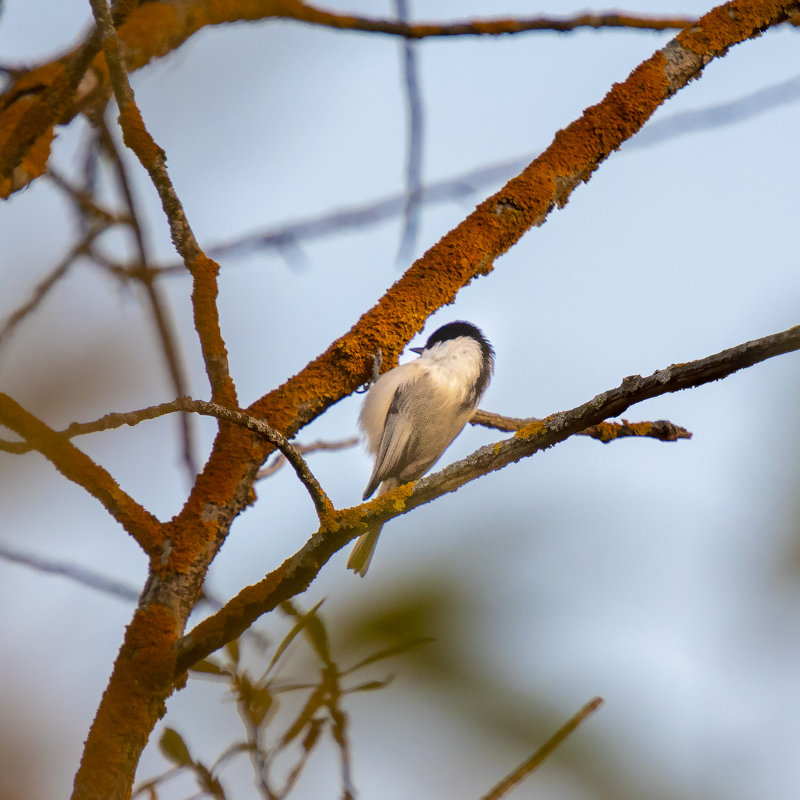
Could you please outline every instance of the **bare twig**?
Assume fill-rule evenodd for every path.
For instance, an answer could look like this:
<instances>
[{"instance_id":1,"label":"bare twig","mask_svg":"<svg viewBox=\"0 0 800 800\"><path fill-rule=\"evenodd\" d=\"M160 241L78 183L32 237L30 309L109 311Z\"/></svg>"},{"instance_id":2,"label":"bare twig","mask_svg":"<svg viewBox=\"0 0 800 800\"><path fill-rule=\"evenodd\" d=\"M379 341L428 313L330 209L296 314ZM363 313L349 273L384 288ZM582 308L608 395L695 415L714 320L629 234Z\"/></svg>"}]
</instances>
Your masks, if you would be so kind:
<instances>
[{"instance_id":1,"label":"bare twig","mask_svg":"<svg viewBox=\"0 0 800 800\"><path fill-rule=\"evenodd\" d=\"M689 439L693 436L689 431L666 420L632 423L624 420L620 422L603 422L579 432L575 435L585 435L605 443L621 438L634 437L648 437L663 441L675 441L679 439ZM543 421L537 418L511 418L478 409L470 420L470 424L482 426L509 432L519 430L530 424Z\"/></svg>"},{"instance_id":2,"label":"bare twig","mask_svg":"<svg viewBox=\"0 0 800 800\"><path fill-rule=\"evenodd\" d=\"M106 228L91 228L82 239L67 254L59 263L34 289L30 298L9 315L0 329L0 346L6 343L8 339L18 325L35 310L60 279L64 277L79 258L88 254L91 244Z\"/></svg>"},{"instance_id":3,"label":"bare twig","mask_svg":"<svg viewBox=\"0 0 800 800\"><path fill-rule=\"evenodd\" d=\"M535 770L582 722L602 705L603 699L599 697L595 697L581 709L560 728L528 759L521 764L483 796L480 800L498 800Z\"/></svg>"},{"instance_id":4,"label":"bare twig","mask_svg":"<svg viewBox=\"0 0 800 800\"><path fill-rule=\"evenodd\" d=\"M416 242L422 199L422 169L424 125L422 102L418 77L415 43L407 37L402 44L405 92L408 124L406 175L406 195L404 211L404 227L398 252L398 261L403 262L412 257ZM408 13L407 0L394 0L399 21L408 24Z\"/></svg>"},{"instance_id":5,"label":"bare twig","mask_svg":"<svg viewBox=\"0 0 800 800\"><path fill-rule=\"evenodd\" d=\"M346 449L355 446L359 441L359 437L353 437L338 441L317 441L307 445L298 444L294 444L295 450L302 455L309 453L321 451L336 451ZM266 466L259 471L256 476L256 480L260 480L276 473L287 461L283 453L278 453L271 463Z\"/></svg>"},{"instance_id":6,"label":"bare twig","mask_svg":"<svg viewBox=\"0 0 800 800\"><path fill-rule=\"evenodd\" d=\"M464 484L552 446L609 417L621 414L630 406L647 399L722 379L737 371L778 355L800 349L800 325L785 331L744 343L703 359L669 366L647 377L633 376L624 379L619 387L607 391L578 407L555 414L520 429L513 437L481 448L466 458L416 482L400 487L355 508L338 510L295 554L257 583L244 589L218 612L204 620L181 640L177 671L178 676L192 664L238 636L261 615L272 610L281 602L305 590L331 556L371 525L385 522L447 493L454 491Z\"/></svg>"},{"instance_id":7,"label":"bare twig","mask_svg":"<svg viewBox=\"0 0 800 800\"><path fill-rule=\"evenodd\" d=\"M78 564L51 559L37 554L28 554L12 549L0 542L0 559L13 563L24 565L36 571L60 575L82 585L129 602L137 602L140 592L128 585L110 578L105 575L86 568Z\"/></svg>"},{"instance_id":8,"label":"bare twig","mask_svg":"<svg viewBox=\"0 0 800 800\"><path fill-rule=\"evenodd\" d=\"M459 36L495 36L537 31L571 32L581 28L601 29L615 28L658 31L681 29L692 23L694 19L687 17L659 17L614 13L585 13L566 18L545 17L480 19L448 23L426 23L410 24L404 21L339 15L317 9L303 3L305 12L284 16L307 22L334 28L388 34L413 39Z\"/></svg>"},{"instance_id":9,"label":"bare twig","mask_svg":"<svg viewBox=\"0 0 800 800\"><path fill-rule=\"evenodd\" d=\"M192 400L183 402L186 410L208 415L233 423L256 433L279 449L286 458L309 493L321 522L333 509L333 505L300 454L284 436L264 422L241 411L235 411L217 404L203 401Z\"/></svg>"}]
</instances>

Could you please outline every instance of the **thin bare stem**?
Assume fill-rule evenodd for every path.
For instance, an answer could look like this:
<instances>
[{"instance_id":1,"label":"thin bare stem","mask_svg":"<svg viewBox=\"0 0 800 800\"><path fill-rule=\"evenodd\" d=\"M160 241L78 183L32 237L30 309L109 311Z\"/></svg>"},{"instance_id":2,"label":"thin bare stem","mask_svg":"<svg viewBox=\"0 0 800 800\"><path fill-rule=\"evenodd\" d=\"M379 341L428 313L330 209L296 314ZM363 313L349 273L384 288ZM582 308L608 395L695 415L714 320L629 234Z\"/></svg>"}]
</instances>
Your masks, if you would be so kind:
<instances>
[{"instance_id":1,"label":"thin bare stem","mask_svg":"<svg viewBox=\"0 0 800 800\"><path fill-rule=\"evenodd\" d=\"M235 411L211 402L193 400L183 402L187 410L216 417L243 427L256 433L279 449L286 458L309 493L321 522L333 509L332 503L302 457L294 447L284 436L264 422L241 411Z\"/></svg>"},{"instance_id":2,"label":"thin bare stem","mask_svg":"<svg viewBox=\"0 0 800 800\"><path fill-rule=\"evenodd\" d=\"M398 261L404 262L412 257L416 242L421 206L424 122L421 94L419 84L415 43L407 37L402 44L404 82L408 124L406 175L406 194L404 212L404 226L398 251ZM409 16L407 0L394 0L399 21L407 25Z\"/></svg>"},{"instance_id":3,"label":"thin bare stem","mask_svg":"<svg viewBox=\"0 0 800 800\"><path fill-rule=\"evenodd\" d=\"M603 422L580 431L576 434L590 437L605 443L621 438L636 437L646 437L664 441L675 441L679 439L689 439L693 436L689 431L666 420L632 423L624 420L620 422ZM533 423L543 421L538 418L519 418L507 417L478 409L470 420L470 424L510 432L519 430Z\"/></svg>"},{"instance_id":4,"label":"thin bare stem","mask_svg":"<svg viewBox=\"0 0 800 800\"><path fill-rule=\"evenodd\" d=\"M131 602L137 602L140 592L133 587L110 578L106 575L86 568L81 565L69 562L61 561L36 554L25 553L11 548L4 544L0 543L0 559L12 563L23 565L38 572L59 575L86 587Z\"/></svg>"},{"instance_id":5,"label":"thin bare stem","mask_svg":"<svg viewBox=\"0 0 800 800\"><path fill-rule=\"evenodd\" d=\"M521 764L483 796L480 800L498 800L535 770L582 722L602 705L603 699L599 697L595 697L581 709L560 728L528 759Z\"/></svg>"},{"instance_id":6,"label":"thin bare stem","mask_svg":"<svg viewBox=\"0 0 800 800\"><path fill-rule=\"evenodd\" d=\"M34 289L30 298L11 313L0 328L0 346L6 344L9 338L18 325L30 315L45 298L54 286L64 277L79 258L88 254L91 245L97 236L101 234L105 228L92 228L66 255L57 265Z\"/></svg>"},{"instance_id":7,"label":"thin bare stem","mask_svg":"<svg viewBox=\"0 0 800 800\"><path fill-rule=\"evenodd\" d=\"M677 16L663 17L616 13L584 13L564 18L544 17L477 19L447 23L423 23L411 24L406 21L341 15L321 10L304 3L295 1L288 6L304 10L279 14L284 17L333 28L388 34L413 39L460 36L495 36L537 31L571 32L582 28L599 29L611 28L659 31L681 29L692 23L694 18Z\"/></svg>"},{"instance_id":8,"label":"thin bare stem","mask_svg":"<svg viewBox=\"0 0 800 800\"><path fill-rule=\"evenodd\" d=\"M337 451L349 448L357 445L359 441L359 437L350 437L350 438L338 441L317 441L307 445L299 444L294 444L295 450L302 455L309 453L321 451ZM259 471L256 476L256 481L269 477L277 472L287 461L286 457L282 453L278 453L271 463Z\"/></svg>"}]
</instances>

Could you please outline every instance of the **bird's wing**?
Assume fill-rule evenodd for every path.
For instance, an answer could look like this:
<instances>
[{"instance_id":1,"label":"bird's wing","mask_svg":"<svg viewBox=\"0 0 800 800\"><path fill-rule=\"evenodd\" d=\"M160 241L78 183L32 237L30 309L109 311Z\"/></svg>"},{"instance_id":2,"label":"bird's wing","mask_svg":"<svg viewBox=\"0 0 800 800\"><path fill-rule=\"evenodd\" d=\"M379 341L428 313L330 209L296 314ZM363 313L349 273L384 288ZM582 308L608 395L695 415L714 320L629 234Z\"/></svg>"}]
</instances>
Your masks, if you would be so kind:
<instances>
[{"instance_id":1,"label":"bird's wing","mask_svg":"<svg viewBox=\"0 0 800 800\"><path fill-rule=\"evenodd\" d=\"M404 456L413 444L414 428L407 414L408 401L408 392L401 387L396 390L387 412L381 437L378 445L373 473L363 495L364 499L370 496L380 484L394 472L404 461Z\"/></svg>"},{"instance_id":2,"label":"bird's wing","mask_svg":"<svg viewBox=\"0 0 800 800\"><path fill-rule=\"evenodd\" d=\"M364 494L364 499L370 496L381 483L393 479L397 485L419 478L435 463L463 425L466 419L457 421L453 410L446 408L446 399L437 395L435 384L426 375L422 375L410 386L397 387L387 412L382 434L377 450L374 470ZM441 424L452 419L453 424Z\"/></svg>"}]
</instances>

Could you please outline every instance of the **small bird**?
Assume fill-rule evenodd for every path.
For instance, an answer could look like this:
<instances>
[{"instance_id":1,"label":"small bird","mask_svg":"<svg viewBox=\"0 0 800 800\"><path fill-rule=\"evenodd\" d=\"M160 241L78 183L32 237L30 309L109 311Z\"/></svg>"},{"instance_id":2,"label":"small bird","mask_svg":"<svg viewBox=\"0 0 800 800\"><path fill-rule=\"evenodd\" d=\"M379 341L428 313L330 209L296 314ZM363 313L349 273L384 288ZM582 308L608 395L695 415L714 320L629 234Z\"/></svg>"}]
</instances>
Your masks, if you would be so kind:
<instances>
[{"instance_id":1,"label":"small bird","mask_svg":"<svg viewBox=\"0 0 800 800\"><path fill-rule=\"evenodd\" d=\"M414 361L395 367L378 378L369 390L360 415L360 425L366 437L368 449L375 457L375 465L362 499L367 500L376 490L382 494L407 482L417 480L433 466L470 419L490 381L494 366L494 350L479 328L469 322L455 321L442 326L431 335L424 347L410 349L421 356ZM381 529L380 524L358 538L348 559L347 567L364 576L369 566Z\"/></svg>"}]
</instances>

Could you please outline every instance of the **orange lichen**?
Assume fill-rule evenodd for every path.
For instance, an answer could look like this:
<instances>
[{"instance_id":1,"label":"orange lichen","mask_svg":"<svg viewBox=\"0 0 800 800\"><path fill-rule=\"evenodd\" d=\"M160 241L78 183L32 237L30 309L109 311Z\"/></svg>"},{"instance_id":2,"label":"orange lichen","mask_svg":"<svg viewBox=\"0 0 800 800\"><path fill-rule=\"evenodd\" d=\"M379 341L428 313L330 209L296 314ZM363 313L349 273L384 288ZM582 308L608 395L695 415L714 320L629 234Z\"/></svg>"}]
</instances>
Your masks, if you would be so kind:
<instances>
[{"instance_id":1,"label":"orange lichen","mask_svg":"<svg viewBox=\"0 0 800 800\"><path fill-rule=\"evenodd\" d=\"M120 110L118 119L122 129L124 142L137 156L144 167L150 169L154 166L165 161L164 151L157 145L147 130L137 107L134 103L129 103Z\"/></svg>"},{"instance_id":2,"label":"orange lichen","mask_svg":"<svg viewBox=\"0 0 800 800\"><path fill-rule=\"evenodd\" d=\"M182 629L165 607L152 605L137 611L126 633L126 639L116 663L107 689L88 737L81 764L75 779L75 795L112 798L119 796L120 774L126 776L127 785L131 784L141 748L154 724L165 712L164 698L170 694L174 678L175 653L173 646Z\"/></svg>"},{"instance_id":3,"label":"orange lichen","mask_svg":"<svg viewBox=\"0 0 800 800\"><path fill-rule=\"evenodd\" d=\"M684 47L699 55L711 58L723 54L733 45L738 43L787 17L788 3L777 0L737 0L715 8L703 17L696 25L688 27L678 34L677 41Z\"/></svg>"},{"instance_id":4,"label":"orange lichen","mask_svg":"<svg viewBox=\"0 0 800 800\"><path fill-rule=\"evenodd\" d=\"M155 57L163 56L172 51L184 39L175 39L178 32L183 26L179 24L186 21L179 15L175 6L159 2L149 2L140 5L132 11L117 31L123 44L128 69L136 69L146 64ZM197 28L193 27L190 32L194 32Z\"/></svg>"},{"instance_id":5,"label":"orange lichen","mask_svg":"<svg viewBox=\"0 0 800 800\"><path fill-rule=\"evenodd\" d=\"M549 418L542 420L535 420L522 427L514 433L514 438L525 439L532 439L543 435L546 431Z\"/></svg>"}]
</instances>

